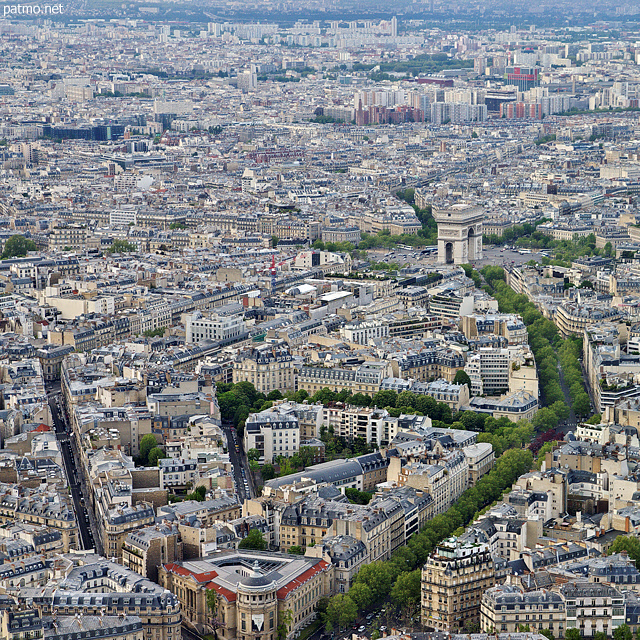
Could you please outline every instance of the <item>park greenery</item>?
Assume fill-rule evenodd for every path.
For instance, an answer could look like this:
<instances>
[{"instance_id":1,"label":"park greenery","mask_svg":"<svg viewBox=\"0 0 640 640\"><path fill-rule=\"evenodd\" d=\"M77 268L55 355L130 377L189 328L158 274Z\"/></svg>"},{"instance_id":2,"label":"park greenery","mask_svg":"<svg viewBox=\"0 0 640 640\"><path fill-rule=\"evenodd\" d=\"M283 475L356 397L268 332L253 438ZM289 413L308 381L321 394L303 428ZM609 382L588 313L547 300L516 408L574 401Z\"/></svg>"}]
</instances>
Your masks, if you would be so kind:
<instances>
[{"instance_id":1,"label":"park greenery","mask_svg":"<svg viewBox=\"0 0 640 640\"><path fill-rule=\"evenodd\" d=\"M417 55L411 59L372 64L355 63L352 67L352 71L366 71L372 80L377 81L389 80L402 73L405 78L412 78L424 74L433 74L448 69L473 68L473 60L463 60L451 58L445 53Z\"/></svg>"},{"instance_id":2,"label":"park greenery","mask_svg":"<svg viewBox=\"0 0 640 640\"><path fill-rule=\"evenodd\" d=\"M25 238L23 235L15 234L10 237L5 244L2 254L0 255L0 259L7 259L15 257L22 257L26 256L28 251L35 251L37 247L33 240Z\"/></svg>"},{"instance_id":3,"label":"park greenery","mask_svg":"<svg viewBox=\"0 0 640 640\"><path fill-rule=\"evenodd\" d=\"M536 231L536 226L548 221L545 219L541 219L534 222L534 224L526 223L519 225L514 225L504 230L501 236L494 234L483 235L483 243L495 245L512 244L521 238L530 237L534 232L543 237L548 237Z\"/></svg>"}]
</instances>

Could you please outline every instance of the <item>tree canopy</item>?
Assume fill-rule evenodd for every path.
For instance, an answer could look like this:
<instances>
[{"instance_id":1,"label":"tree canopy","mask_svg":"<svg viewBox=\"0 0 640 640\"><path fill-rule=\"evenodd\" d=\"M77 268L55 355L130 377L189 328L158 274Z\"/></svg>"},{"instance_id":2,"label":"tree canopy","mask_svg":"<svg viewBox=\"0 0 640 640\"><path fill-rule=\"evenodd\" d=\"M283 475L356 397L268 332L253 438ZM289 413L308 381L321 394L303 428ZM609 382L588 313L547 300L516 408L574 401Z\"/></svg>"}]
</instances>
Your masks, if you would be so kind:
<instances>
[{"instance_id":1,"label":"tree canopy","mask_svg":"<svg viewBox=\"0 0 640 640\"><path fill-rule=\"evenodd\" d=\"M112 253L126 253L133 252L137 251L137 246L125 240L117 239L113 241L111 247L106 251Z\"/></svg>"},{"instance_id":2,"label":"tree canopy","mask_svg":"<svg viewBox=\"0 0 640 640\"><path fill-rule=\"evenodd\" d=\"M141 438L139 446L139 456L140 460L143 465L147 465L149 461L149 455L150 451L158 446L158 442L156 438L153 434L146 434Z\"/></svg>"},{"instance_id":3,"label":"tree canopy","mask_svg":"<svg viewBox=\"0 0 640 640\"><path fill-rule=\"evenodd\" d=\"M470 391L471 387L471 380L469 376L463 369L457 371L454 378L453 383L457 385L462 385L466 384Z\"/></svg>"},{"instance_id":4,"label":"tree canopy","mask_svg":"<svg viewBox=\"0 0 640 640\"><path fill-rule=\"evenodd\" d=\"M149 451L148 458L148 466L152 466L154 467L158 466L158 460L166 458L164 451L161 447L156 446Z\"/></svg>"},{"instance_id":5,"label":"tree canopy","mask_svg":"<svg viewBox=\"0 0 640 640\"><path fill-rule=\"evenodd\" d=\"M255 528L250 530L247 536L239 543L238 548L242 549L265 550L267 546L267 544L261 531Z\"/></svg>"},{"instance_id":6,"label":"tree canopy","mask_svg":"<svg viewBox=\"0 0 640 640\"><path fill-rule=\"evenodd\" d=\"M22 257L26 256L28 251L35 251L37 247L34 241L26 238L22 235L16 234L10 237L5 244L4 249L0 257L0 259L6 259L14 257Z\"/></svg>"}]
</instances>

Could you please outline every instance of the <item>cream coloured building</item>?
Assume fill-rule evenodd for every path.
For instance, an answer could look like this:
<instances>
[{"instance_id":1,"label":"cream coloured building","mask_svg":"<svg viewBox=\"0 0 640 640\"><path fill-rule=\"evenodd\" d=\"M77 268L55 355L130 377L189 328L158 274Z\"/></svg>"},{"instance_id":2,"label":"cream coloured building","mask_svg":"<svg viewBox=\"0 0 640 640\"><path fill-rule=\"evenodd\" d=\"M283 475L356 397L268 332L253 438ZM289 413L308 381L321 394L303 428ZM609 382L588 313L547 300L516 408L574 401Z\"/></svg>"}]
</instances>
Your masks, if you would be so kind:
<instances>
[{"instance_id":1,"label":"cream coloured building","mask_svg":"<svg viewBox=\"0 0 640 640\"><path fill-rule=\"evenodd\" d=\"M441 632L459 633L465 625L480 624L480 606L483 593L495 584L495 569L489 545L469 539L452 537L440 543L429 557L422 570L421 589L421 608L422 622L425 628Z\"/></svg>"},{"instance_id":2,"label":"cream coloured building","mask_svg":"<svg viewBox=\"0 0 640 640\"><path fill-rule=\"evenodd\" d=\"M275 390L283 391L296 389L296 369L291 355L287 347L283 344L268 344L255 348L238 359L234 364L233 371L233 383L245 381L252 383L258 392L267 394Z\"/></svg>"},{"instance_id":3,"label":"cream coloured building","mask_svg":"<svg viewBox=\"0 0 640 640\"><path fill-rule=\"evenodd\" d=\"M159 581L162 586L178 596L182 607L185 624L200 633L211 633L211 619L215 615L221 626L217 630L217 635L225 640L276 640L279 625L286 623L285 615L290 612L290 621L286 626L286 639L292 638L296 632L310 623L316 617L315 608L321 597L333 595L335 586L333 565L319 558L245 550L222 550L213 557L191 561L169 563L159 567ZM217 593L216 612L208 611L206 595L211 588Z\"/></svg>"}]
</instances>

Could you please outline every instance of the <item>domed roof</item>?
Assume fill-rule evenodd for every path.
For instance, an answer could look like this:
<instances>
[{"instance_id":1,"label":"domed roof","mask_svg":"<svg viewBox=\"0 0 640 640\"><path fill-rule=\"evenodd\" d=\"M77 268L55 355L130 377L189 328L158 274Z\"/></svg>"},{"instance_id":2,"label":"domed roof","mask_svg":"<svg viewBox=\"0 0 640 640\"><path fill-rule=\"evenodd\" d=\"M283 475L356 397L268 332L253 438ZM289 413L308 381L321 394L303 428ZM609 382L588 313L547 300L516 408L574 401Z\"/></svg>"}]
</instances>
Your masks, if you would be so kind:
<instances>
[{"instance_id":1,"label":"domed roof","mask_svg":"<svg viewBox=\"0 0 640 640\"><path fill-rule=\"evenodd\" d=\"M242 578L239 583L244 586L255 587L259 587L266 586L270 585L272 581L264 575L253 576L255 575L250 575Z\"/></svg>"},{"instance_id":2,"label":"domed roof","mask_svg":"<svg viewBox=\"0 0 640 640\"><path fill-rule=\"evenodd\" d=\"M238 585L239 587L243 587L251 589L258 589L268 587L273 584L273 580L266 575L260 572L259 566L259 562L256 560L249 575L243 577L239 580Z\"/></svg>"}]
</instances>

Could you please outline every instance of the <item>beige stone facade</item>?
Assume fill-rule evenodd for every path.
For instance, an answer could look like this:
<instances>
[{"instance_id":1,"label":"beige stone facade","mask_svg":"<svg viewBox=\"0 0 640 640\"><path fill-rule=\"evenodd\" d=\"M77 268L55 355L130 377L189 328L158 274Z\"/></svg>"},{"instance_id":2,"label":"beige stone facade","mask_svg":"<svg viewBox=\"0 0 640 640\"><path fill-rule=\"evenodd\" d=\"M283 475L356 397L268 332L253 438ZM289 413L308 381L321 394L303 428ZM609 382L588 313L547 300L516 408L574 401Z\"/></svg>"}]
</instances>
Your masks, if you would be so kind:
<instances>
[{"instance_id":1,"label":"beige stone facade","mask_svg":"<svg viewBox=\"0 0 640 640\"><path fill-rule=\"evenodd\" d=\"M480 606L483 593L495 584L495 573L493 560L488 545L452 538L440 544L431 555L422 569L421 591L422 621L426 629L433 629L440 632L460 632L466 624L473 625L480 623Z\"/></svg>"}]
</instances>

